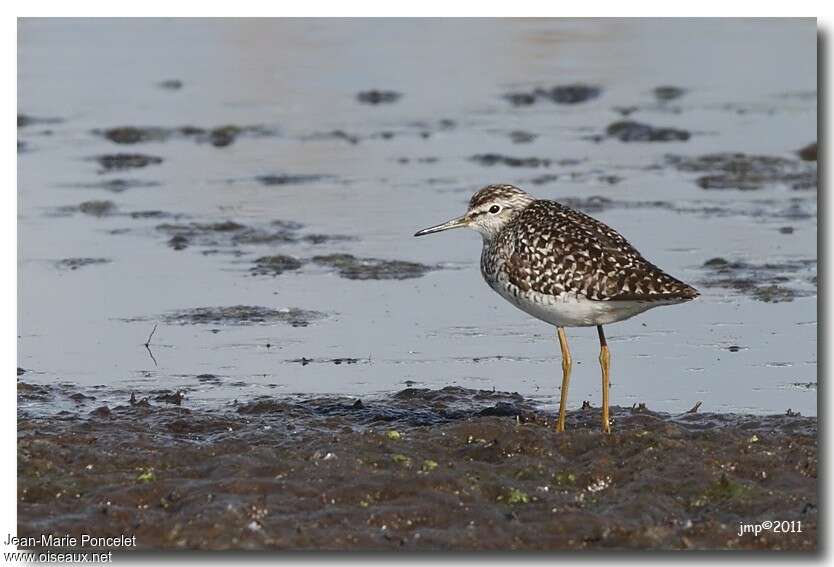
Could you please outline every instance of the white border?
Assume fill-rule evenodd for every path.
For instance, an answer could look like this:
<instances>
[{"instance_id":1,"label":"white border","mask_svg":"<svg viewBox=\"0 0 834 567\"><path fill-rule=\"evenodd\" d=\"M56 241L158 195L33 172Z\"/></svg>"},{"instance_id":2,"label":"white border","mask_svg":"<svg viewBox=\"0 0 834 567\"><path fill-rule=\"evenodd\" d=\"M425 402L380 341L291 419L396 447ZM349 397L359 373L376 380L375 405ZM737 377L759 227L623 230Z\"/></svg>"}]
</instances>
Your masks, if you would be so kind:
<instances>
[{"instance_id":1,"label":"white border","mask_svg":"<svg viewBox=\"0 0 834 567\"><path fill-rule=\"evenodd\" d=\"M16 387L11 375L12 362L17 360L17 246L16 138L10 132L16 132L17 96L16 84L17 46L17 17L74 16L153 16L181 17L204 16L482 16L632 17L637 16L818 17L820 29L830 33L833 20L831 2L811 1L736 3L701 0L695 3L647 1L618 2L599 0L592 2L533 1L460 3L456 4L431 0L412 5L397 2L360 0L339 3L311 0L293 5L244 0L210 6L205 4L161 2L157 0L133 3L76 0L72 2L44 1L13 6L4 3L0 23L2 76L8 79L2 92L4 112L0 114L4 134L0 159L4 182L0 195L4 217L0 224L2 264L8 267L7 277L2 278L0 348L7 373L2 382L0 439L3 458L0 495L0 538L16 530ZM306 564L351 559L350 554L318 556L302 555L211 556L201 553L199 557L168 554L164 556L144 555L137 563L192 561L235 564L241 560ZM416 563L491 561L510 564L523 559L577 564L584 555L543 555L504 554L473 556L453 555L400 555L396 559ZM589 562L602 564L625 559L634 561L671 560L670 555L640 554L597 556ZM830 512L825 511L828 501L821 501L820 545L830 549L833 531ZM831 267L830 231L820 232L821 266ZM708 563L731 561L734 555L711 556L686 554L679 557L689 562ZM827 421L822 410L831 407L830 390L823 384L821 388L821 440L830 438L823 426ZM819 353L830 352L832 339L827 324L819 330L827 338ZM391 555L362 555L352 559L364 561L391 561ZM827 479L823 478L820 496L828 495ZM831 154L822 146L824 154L820 161L826 165ZM821 307L825 323L831 322L827 307ZM830 282L831 270L827 269L819 281ZM821 447L820 456L831 455L830 446ZM831 469L826 462L819 467L821 476ZM825 77L830 73L830 63L825 57ZM821 77L820 96L828 94ZM830 132L830 115L826 112L826 131ZM820 193L829 190L822 177ZM827 205L818 215L829 218ZM779 560L778 553L760 559ZM795 557L781 557L785 561L796 561Z\"/></svg>"}]
</instances>

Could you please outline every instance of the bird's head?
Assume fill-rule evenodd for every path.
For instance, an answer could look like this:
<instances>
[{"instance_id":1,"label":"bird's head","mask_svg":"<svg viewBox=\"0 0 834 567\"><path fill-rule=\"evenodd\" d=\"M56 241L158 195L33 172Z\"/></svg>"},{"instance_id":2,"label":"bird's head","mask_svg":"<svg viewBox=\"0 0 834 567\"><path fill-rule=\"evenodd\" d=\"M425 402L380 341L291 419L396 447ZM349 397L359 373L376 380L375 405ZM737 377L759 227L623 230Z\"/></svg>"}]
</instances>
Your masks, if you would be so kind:
<instances>
[{"instance_id":1,"label":"bird's head","mask_svg":"<svg viewBox=\"0 0 834 567\"><path fill-rule=\"evenodd\" d=\"M455 228L469 227L475 229L487 240L493 238L501 229L534 200L530 195L515 186L506 184L496 184L484 187L474 194L470 200L467 212L463 215L441 224L418 231L414 236L421 236Z\"/></svg>"}]
</instances>

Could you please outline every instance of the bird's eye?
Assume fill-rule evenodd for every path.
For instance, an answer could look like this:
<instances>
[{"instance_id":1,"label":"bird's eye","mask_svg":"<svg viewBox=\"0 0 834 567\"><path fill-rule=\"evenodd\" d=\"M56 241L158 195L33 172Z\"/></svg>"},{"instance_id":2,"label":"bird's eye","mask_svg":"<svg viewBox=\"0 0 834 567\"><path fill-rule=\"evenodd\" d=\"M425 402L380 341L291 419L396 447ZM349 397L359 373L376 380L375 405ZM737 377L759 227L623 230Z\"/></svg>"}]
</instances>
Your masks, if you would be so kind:
<instances>
[{"instance_id":1,"label":"bird's eye","mask_svg":"<svg viewBox=\"0 0 834 567\"><path fill-rule=\"evenodd\" d=\"M490 207L489 212L489 213L493 214L497 214L501 209L502 208L498 205L494 205Z\"/></svg>"}]
</instances>

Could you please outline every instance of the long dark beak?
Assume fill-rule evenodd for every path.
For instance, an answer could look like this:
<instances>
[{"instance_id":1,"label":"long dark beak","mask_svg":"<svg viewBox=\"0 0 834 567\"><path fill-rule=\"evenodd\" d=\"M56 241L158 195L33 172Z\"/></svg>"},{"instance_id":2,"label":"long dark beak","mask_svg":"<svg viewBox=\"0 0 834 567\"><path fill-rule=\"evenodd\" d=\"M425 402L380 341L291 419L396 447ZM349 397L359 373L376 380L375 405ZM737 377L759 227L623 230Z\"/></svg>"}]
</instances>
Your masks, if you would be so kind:
<instances>
[{"instance_id":1,"label":"long dark beak","mask_svg":"<svg viewBox=\"0 0 834 567\"><path fill-rule=\"evenodd\" d=\"M468 221L464 215L460 217L456 218L442 224L427 228L419 231L414 234L415 237L422 236L447 230L457 228L465 227L468 225Z\"/></svg>"}]
</instances>

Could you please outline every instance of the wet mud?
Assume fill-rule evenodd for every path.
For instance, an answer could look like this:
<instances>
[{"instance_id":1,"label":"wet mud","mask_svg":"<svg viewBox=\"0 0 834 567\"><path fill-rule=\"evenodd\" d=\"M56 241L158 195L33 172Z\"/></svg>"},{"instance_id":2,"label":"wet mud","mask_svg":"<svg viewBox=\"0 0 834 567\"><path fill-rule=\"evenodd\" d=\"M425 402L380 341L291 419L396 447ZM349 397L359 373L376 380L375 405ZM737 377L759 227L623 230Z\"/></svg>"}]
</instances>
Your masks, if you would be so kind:
<instances>
[{"instance_id":1,"label":"wet mud","mask_svg":"<svg viewBox=\"0 0 834 567\"><path fill-rule=\"evenodd\" d=\"M318 245L333 242L353 241L353 237L344 235L309 233L305 234L301 232L305 225L292 221L274 220L268 223L256 226L247 225L231 220L223 220L212 222L165 223L156 226L156 230L168 235L167 245L176 250L183 250L192 245L212 249L220 248L242 253L239 248L244 245L271 245L304 243Z\"/></svg>"},{"instance_id":2,"label":"wet mud","mask_svg":"<svg viewBox=\"0 0 834 567\"><path fill-rule=\"evenodd\" d=\"M121 193L134 188L142 188L157 187L161 184L157 182L134 179L110 179L101 181L94 182L73 184L67 186L94 189L98 189L108 191L114 193Z\"/></svg>"},{"instance_id":3,"label":"wet mud","mask_svg":"<svg viewBox=\"0 0 834 567\"><path fill-rule=\"evenodd\" d=\"M427 140L440 133L448 132L458 127L458 121L447 118L439 118L441 119L429 120L410 121L389 128L361 133L339 129L327 131L316 131L301 135L298 139L302 141L331 141L345 142L351 145L355 145L369 141L380 141L388 142L405 138Z\"/></svg>"},{"instance_id":4,"label":"wet mud","mask_svg":"<svg viewBox=\"0 0 834 567\"><path fill-rule=\"evenodd\" d=\"M258 176L255 179L263 185L268 186L278 186L311 183L324 180L332 177L333 176L321 175L311 175L307 174L303 175L299 174L271 174Z\"/></svg>"},{"instance_id":5,"label":"wet mud","mask_svg":"<svg viewBox=\"0 0 834 567\"><path fill-rule=\"evenodd\" d=\"M439 390L407 389L382 399L330 398L259 398L214 411L192 409L178 392L133 397L133 402L107 406L86 398L81 408L53 417L18 416L18 535L95 533L99 535L136 534L139 549L365 549L479 550L638 549L817 549L817 420L796 415L753 416L701 413L661 414L640 406L613 409L612 435L599 433L599 409L589 407L569 412L567 433L555 433L553 417L517 394L450 387ZM739 534L739 523L801 521L801 533ZM50 388L19 384L19 396L48 396Z\"/></svg>"},{"instance_id":6,"label":"wet mud","mask_svg":"<svg viewBox=\"0 0 834 567\"><path fill-rule=\"evenodd\" d=\"M17 128L24 128L35 125L59 124L63 122L63 119L55 117L40 117L24 114L17 114Z\"/></svg>"},{"instance_id":7,"label":"wet mud","mask_svg":"<svg viewBox=\"0 0 834 567\"><path fill-rule=\"evenodd\" d=\"M817 261L813 259L804 259L781 262L771 262L758 264L744 261L731 261L721 257L717 257L706 261L703 265L709 276L699 282L701 286L724 288L746 295L755 300L769 303L788 302L801 297L813 296L817 294L816 283Z\"/></svg>"},{"instance_id":8,"label":"wet mud","mask_svg":"<svg viewBox=\"0 0 834 567\"><path fill-rule=\"evenodd\" d=\"M676 156L668 156L668 162L680 171L703 174L694 180L698 186L704 189L720 189L755 190L772 185L783 185L795 190L815 190L817 186L817 166L804 164L799 161L776 156L754 155L739 153L716 153L693 158Z\"/></svg>"},{"instance_id":9,"label":"wet mud","mask_svg":"<svg viewBox=\"0 0 834 567\"><path fill-rule=\"evenodd\" d=\"M318 132L308 135L302 139L310 141L327 140L332 140L343 141L353 145L355 145L359 143L361 139L358 135L351 134L342 130L335 130L327 132Z\"/></svg>"},{"instance_id":10,"label":"wet mud","mask_svg":"<svg viewBox=\"0 0 834 567\"><path fill-rule=\"evenodd\" d=\"M602 89L596 86L580 84L571 84L546 88L537 88L528 92L522 91L508 93L503 97L514 106L527 106L532 105L540 101L549 101L558 104L572 105L586 102L598 98L602 93Z\"/></svg>"},{"instance_id":11,"label":"wet mud","mask_svg":"<svg viewBox=\"0 0 834 567\"><path fill-rule=\"evenodd\" d=\"M418 163L422 164L437 163L440 159L435 157L431 156L429 157L420 157L416 158L402 157L397 159L397 163L401 164Z\"/></svg>"},{"instance_id":12,"label":"wet mud","mask_svg":"<svg viewBox=\"0 0 834 567\"><path fill-rule=\"evenodd\" d=\"M816 218L816 210L812 203L801 199L776 200L766 199L720 205L710 204L700 201L685 202L679 201L615 199L598 195L585 197L563 197L558 200L564 204L590 214L611 210L636 209L660 209L683 214L693 214L708 218L741 216L759 220L774 220L799 221ZM792 233L792 229L785 232Z\"/></svg>"},{"instance_id":13,"label":"wet mud","mask_svg":"<svg viewBox=\"0 0 834 567\"><path fill-rule=\"evenodd\" d=\"M284 323L296 327L305 327L326 317L324 313L318 311L295 308L276 309L259 306L236 305L225 307L202 307L172 311L161 315L154 319L169 324L194 325L238 325ZM148 320L146 318L137 318L130 321Z\"/></svg>"},{"instance_id":14,"label":"wet mud","mask_svg":"<svg viewBox=\"0 0 834 567\"><path fill-rule=\"evenodd\" d=\"M509 133L510 140L514 143L519 144L530 143L536 140L540 136L534 133L522 130L514 130Z\"/></svg>"},{"instance_id":15,"label":"wet mud","mask_svg":"<svg viewBox=\"0 0 834 567\"><path fill-rule=\"evenodd\" d=\"M667 102L681 98L686 94L686 89L674 86L659 86L654 89L653 93L656 99L661 102Z\"/></svg>"},{"instance_id":16,"label":"wet mud","mask_svg":"<svg viewBox=\"0 0 834 567\"><path fill-rule=\"evenodd\" d=\"M100 265L110 263L111 260L104 258L66 258L56 262L56 266L60 269L76 270L85 266Z\"/></svg>"},{"instance_id":17,"label":"wet mud","mask_svg":"<svg viewBox=\"0 0 834 567\"><path fill-rule=\"evenodd\" d=\"M77 210L82 213L93 216L99 217L111 214L116 211L116 206L114 202L106 200L96 200L92 201L87 201L80 204Z\"/></svg>"},{"instance_id":18,"label":"wet mud","mask_svg":"<svg viewBox=\"0 0 834 567\"><path fill-rule=\"evenodd\" d=\"M399 100L402 96L402 94L394 91L386 90L381 90L371 89L373 90L363 91L357 94L357 100L361 103L372 105L385 104L393 103Z\"/></svg>"},{"instance_id":19,"label":"wet mud","mask_svg":"<svg viewBox=\"0 0 834 567\"><path fill-rule=\"evenodd\" d=\"M100 173L108 173L108 172L142 168L152 165L161 164L164 160L160 157L142 154L117 153L119 154L109 154L103 155L93 158L101 167Z\"/></svg>"},{"instance_id":20,"label":"wet mud","mask_svg":"<svg viewBox=\"0 0 834 567\"><path fill-rule=\"evenodd\" d=\"M658 142L687 141L691 136L690 132L682 129L667 127L655 127L647 124L634 121L619 121L609 125L606 130L606 136L610 138L614 138L624 142Z\"/></svg>"},{"instance_id":21,"label":"wet mud","mask_svg":"<svg viewBox=\"0 0 834 567\"><path fill-rule=\"evenodd\" d=\"M399 260L387 260L372 258L362 258L347 254L331 254L327 255L314 256L311 261L316 264L336 269L340 277L353 280L400 280L420 277L437 268L419 263Z\"/></svg>"},{"instance_id":22,"label":"wet mud","mask_svg":"<svg viewBox=\"0 0 834 567\"><path fill-rule=\"evenodd\" d=\"M493 166L498 164L510 167L521 168L532 168L547 167L551 164L551 160L537 157L527 157L525 158L513 157L495 153L489 153L485 154L478 154L471 157L469 161L485 166Z\"/></svg>"},{"instance_id":23,"label":"wet mud","mask_svg":"<svg viewBox=\"0 0 834 567\"><path fill-rule=\"evenodd\" d=\"M168 79L158 82L157 85L158 87L165 90L176 91L182 89L184 85L183 81L176 79Z\"/></svg>"},{"instance_id":24,"label":"wet mud","mask_svg":"<svg viewBox=\"0 0 834 567\"><path fill-rule=\"evenodd\" d=\"M265 126L253 126L225 125L216 127L207 128L192 126L184 126L176 128L124 126L107 129L94 130L93 133L117 144L128 145L150 142L164 142L174 138L191 139L199 143L209 143L216 147L226 147L235 142L237 138L242 136L257 137L274 136L275 132Z\"/></svg>"},{"instance_id":25,"label":"wet mud","mask_svg":"<svg viewBox=\"0 0 834 567\"><path fill-rule=\"evenodd\" d=\"M288 360L288 362L301 364L302 366L306 366L310 364L329 364L338 365L347 364L369 363L371 359L362 359L350 357L326 358L309 358L303 357L301 358Z\"/></svg>"},{"instance_id":26,"label":"wet mud","mask_svg":"<svg viewBox=\"0 0 834 567\"><path fill-rule=\"evenodd\" d=\"M273 255L258 258L250 271L256 275L279 275L287 271L299 270L304 264L303 260L291 256L283 255Z\"/></svg>"}]
</instances>

